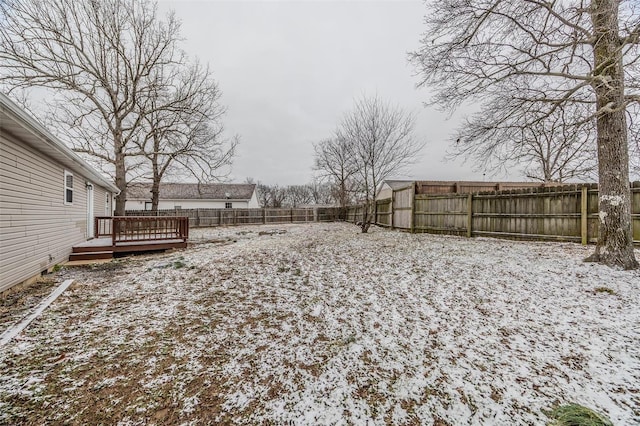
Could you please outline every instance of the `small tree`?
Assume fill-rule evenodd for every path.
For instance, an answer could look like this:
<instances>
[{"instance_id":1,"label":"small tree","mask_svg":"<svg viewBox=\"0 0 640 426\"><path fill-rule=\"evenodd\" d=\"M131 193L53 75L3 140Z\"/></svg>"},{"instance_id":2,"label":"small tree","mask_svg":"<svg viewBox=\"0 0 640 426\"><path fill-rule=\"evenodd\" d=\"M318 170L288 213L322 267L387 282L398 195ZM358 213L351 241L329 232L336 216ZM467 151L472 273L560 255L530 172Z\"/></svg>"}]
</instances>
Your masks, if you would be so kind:
<instances>
[{"instance_id":1,"label":"small tree","mask_svg":"<svg viewBox=\"0 0 640 426\"><path fill-rule=\"evenodd\" d=\"M334 187L332 183L328 182L322 182L321 180L315 179L309 184L308 184L313 204L319 204L324 205L333 204L337 201L336 192L334 192Z\"/></svg>"},{"instance_id":2,"label":"small tree","mask_svg":"<svg viewBox=\"0 0 640 426\"><path fill-rule=\"evenodd\" d=\"M341 208L344 209L350 201L353 183L353 177L357 170L352 150L353 146L345 138L333 137L314 144L315 160L314 169L320 173L320 177L330 182L335 186L336 198Z\"/></svg>"},{"instance_id":3,"label":"small tree","mask_svg":"<svg viewBox=\"0 0 640 426\"><path fill-rule=\"evenodd\" d=\"M365 214L361 226L362 233L366 233L371 225L372 217L371 207L377 190L384 180L416 161L418 153L423 149L424 144L413 137L415 122L414 116L397 107L384 102L376 96L371 98L363 97L356 101L353 110L347 113L340 124L336 133L337 140L342 140L347 144L353 163L353 177L363 201Z\"/></svg>"},{"instance_id":4,"label":"small tree","mask_svg":"<svg viewBox=\"0 0 640 426\"><path fill-rule=\"evenodd\" d=\"M269 207L270 203L270 190L268 186L258 181L256 185L256 194L258 201L259 205L263 208Z\"/></svg>"},{"instance_id":5,"label":"small tree","mask_svg":"<svg viewBox=\"0 0 640 426\"><path fill-rule=\"evenodd\" d=\"M285 187L281 187L277 185L266 185L258 182L256 190L259 203L264 208L272 207L273 208L281 208L285 202L287 197L287 191Z\"/></svg>"},{"instance_id":6,"label":"small tree","mask_svg":"<svg viewBox=\"0 0 640 426\"><path fill-rule=\"evenodd\" d=\"M285 188L286 196L286 203L292 207L297 207L302 204L308 204L312 202L313 196L309 185L290 185Z\"/></svg>"}]
</instances>

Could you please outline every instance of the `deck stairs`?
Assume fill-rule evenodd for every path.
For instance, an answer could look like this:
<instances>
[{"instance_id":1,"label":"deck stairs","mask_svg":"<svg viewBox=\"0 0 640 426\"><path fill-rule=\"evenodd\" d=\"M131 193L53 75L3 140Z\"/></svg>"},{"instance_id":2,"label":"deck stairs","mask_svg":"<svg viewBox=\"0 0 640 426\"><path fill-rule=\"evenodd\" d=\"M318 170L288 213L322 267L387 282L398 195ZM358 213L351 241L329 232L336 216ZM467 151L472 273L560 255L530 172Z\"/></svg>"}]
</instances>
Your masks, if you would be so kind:
<instances>
[{"instance_id":1,"label":"deck stairs","mask_svg":"<svg viewBox=\"0 0 640 426\"><path fill-rule=\"evenodd\" d=\"M179 239L155 241L120 243L112 246L110 238L96 238L74 246L69 257L69 261L80 260L96 260L113 258L116 253L121 253L125 254L139 252L161 251L174 248L187 248L187 242Z\"/></svg>"}]
</instances>

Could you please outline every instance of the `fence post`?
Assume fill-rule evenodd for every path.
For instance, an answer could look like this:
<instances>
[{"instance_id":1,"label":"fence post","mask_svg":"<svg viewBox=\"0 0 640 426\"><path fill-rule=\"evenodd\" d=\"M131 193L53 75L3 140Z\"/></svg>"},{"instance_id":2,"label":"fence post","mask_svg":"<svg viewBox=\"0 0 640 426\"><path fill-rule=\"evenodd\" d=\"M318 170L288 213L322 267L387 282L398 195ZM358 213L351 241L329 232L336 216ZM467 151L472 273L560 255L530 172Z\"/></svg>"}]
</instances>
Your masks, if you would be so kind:
<instances>
[{"instance_id":1,"label":"fence post","mask_svg":"<svg viewBox=\"0 0 640 426\"><path fill-rule=\"evenodd\" d=\"M390 209L390 216L391 214L390 221L390 227L393 231L394 227L394 213L393 208L395 200L395 192L392 188L391 202Z\"/></svg>"},{"instance_id":2,"label":"fence post","mask_svg":"<svg viewBox=\"0 0 640 426\"><path fill-rule=\"evenodd\" d=\"M112 217L112 236L111 234L112 242L112 246L115 246L116 238L116 227L119 226L119 221L117 224L117 217Z\"/></svg>"},{"instance_id":3,"label":"fence post","mask_svg":"<svg viewBox=\"0 0 640 426\"><path fill-rule=\"evenodd\" d=\"M374 197L373 202L373 223L377 225L378 223L378 206L377 201Z\"/></svg>"},{"instance_id":4,"label":"fence post","mask_svg":"<svg viewBox=\"0 0 640 426\"><path fill-rule=\"evenodd\" d=\"M469 192L467 200L468 204L467 209L467 237L472 237L472 230L473 208L473 194Z\"/></svg>"},{"instance_id":5,"label":"fence post","mask_svg":"<svg viewBox=\"0 0 640 426\"><path fill-rule=\"evenodd\" d=\"M581 192L581 239L582 245L587 245L588 241L588 220L587 222L588 216L588 207L587 203L588 197L588 189L586 185L583 185Z\"/></svg>"},{"instance_id":6,"label":"fence post","mask_svg":"<svg viewBox=\"0 0 640 426\"><path fill-rule=\"evenodd\" d=\"M413 234L415 230L415 197L416 193L415 188L415 182L412 187L411 200L411 207L410 228L410 232Z\"/></svg>"}]
</instances>

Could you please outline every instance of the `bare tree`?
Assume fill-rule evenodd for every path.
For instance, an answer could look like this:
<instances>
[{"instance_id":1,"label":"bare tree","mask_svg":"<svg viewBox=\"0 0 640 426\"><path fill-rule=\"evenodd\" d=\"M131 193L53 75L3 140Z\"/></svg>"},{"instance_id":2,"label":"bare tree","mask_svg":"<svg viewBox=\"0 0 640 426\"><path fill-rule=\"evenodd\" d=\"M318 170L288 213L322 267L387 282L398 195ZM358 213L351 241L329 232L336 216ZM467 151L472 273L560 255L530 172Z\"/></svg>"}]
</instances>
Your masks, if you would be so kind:
<instances>
[{"instance_id":1,"label":"bare tree","mask_svg":"<svg viewBox=\"0 0 640 426\"><path fill-rule=\"evenodd\" d=\"M269 194L270 206L274 208L280 208L284 205L286 198L287 194L286 192L286 188L282 187L278 185L274 185L269 188Z\"/></svg>"},{"instance_id":2,"label":"bare tree","mask_svg":"<svg viewBox=\"0 0 640 426\"><path fill-rule=\"evenodd\" d=\"M595 252L588 260L630 269L639 267L633 251L630 202L628 127L625 112L630 103L640 101L638 77L640 30L640 9L637 2L614 0L568 0L558 1L536 0L438 0L429 3L429 10L425 19L427 27L421 49L413 54L412 58L422 77L418 85L431 87L436 91L431 103L453 110L466 101L484 105L501 103L513 106L481 118L487 126L498 126L509 118L507 113L515 108L526 110L532 105L548 104L549 115L565 105L582 104L590 106L591 115L582 119L596 119L599 186L599 237ZM533 120L540 122L541 116L532 116Z\"/></svg>"},{"instance_id":3,"label":"bare tree","mask_svg":"<svg viewBox=\"0 0 640 426\"><path fill-rule=\"evenodd\" d=\"M181 59L175 45L179 37L179 23L171 13L163 22L157 18L156 4L146 0L43 0L39 1L17 0L5 0L0 3L0 58L1 63L0 79L7 84L25 87L40 86L55 90L58 94L58 106L63 108L60 117L73 118L68 123L78 137L67 140L77 152L87 154L112 167L116 185L120 191L116 198L116 215L124 214L128 177L127 172L137 165L135 159L129 157L138 153L132 141L141 136L142 117L138 112L137 100L148 93L153 82L147 78L155 68L174 63Z\"/></svg>"},{"instance_id":4,"label":"bare tree","mask_svg":"<svg viewBox=\"0 0 640 426\"><path fill-rule=\"evenodd\" d=\"M322 182L321 180L315 179L309 184L308 184L311 196L312 201L314 204L327 205L333 205L339 198L341 192L335 190L335 186L330 182Z\"/></svg>"},{"instance_id":5,"label":"bare tree","mask_svg":"<svg viewBox=\"0 0 640 426\"><path fill-rule=\"evenodd\" d=\"M349 203L353 182L353 177L357 170L354 160L351 143L344 138L332 137L321 141L314 145L315 157L314 169L320 173L320 177L327 180L335 185L337 194L336 198L339 203L341 208L345 208Z\"/></svg>"},{"instance_id":6,"label":"bare tree","mask_svg":"<svg viewBox=\"0 0 640 426\"><path fill-rule=\"evenodd\" d=\"M281 187L278 185L266 185L258 182L256 189L259 203L264 208L272 207L273 208L279 208L283 207L287 197L287 191L285 187Z\"/></svg>"},{"instance_id":7,"label":"bare tree","mask_svg":"<svg viewBox=\"0 0 640 426\"><path fill-rule=\"evenodd\" d=\"M528 178L545 182L564 182L571 179L593 179L597 174L597 164L595 148L595 120L582 118L589 115L584 105L559 106L554 112L548 112L549 105L532 105L526 110L516 101L512 106L501 101L489 103L464 124L453 137L455 141L448 155L449 158L462 157L474 164L476 170L500 172L514 166L525 166L524 173ZM505 109L514 107L507 115L507 119L501 120L495 116L503 116ZM541 119L535 120L535 115Z\"/></svg>"},{"instance_id":8,"label":"bare tree","mask_svg":"<svg viewBox=\"0 0 640 426\"><path fill-rule=\"evenodd\" d=\"M237 143L237 138L228 141L223 138L223 127L220 120L225 110L219 103L221 93L207 68L196 63L192 65L181 64L159 67L153 70L154 84L148 94L137 99L145 128L145 137L135 140L140 152L150 163L152 210L157 211L160 183L167 173L189 175L199 182L209 182L220 178L221 169L230 165Z\"/></svg>"},{"instance_id":9,"label":"bare tree","mask_svg":"<svg viewBox=\"0 0 640 426\"><path fill-rule=\"evenodd\" d=\"M398 173L416 160L419 153L424 148L424 143L418 141L413 135L415 120L413 115L397 107L392 106L375 96L370 98L364 97L356 101L353 110L347 113L340 124L336 133L337 140L344 140L349 148L355 172L353 176L365 206L365 214L361 226L362 233L366 233L371 225L371 206L375 197L376 191L383 181L394 173Z\"/></svg>"},{"instance_id":10,"label":"bare tree","mask_svg":"<svg viewBox=\"0 0 640 426\"><path fill-rule=\"evenodd\" d=\"M270 190L268 185L262 184L259 180L256 185L256 195L259 203L262 208L266 208L269 207L270 201Z\"/></svg>"},{"instance_id":11,"label":"bare tree","mask_svg":"<svg viewBox=\"0 0 640 426\"><path fill-rule=\"evenodd\" d=\"M308 204L312 202L313 198L310 186L308 185L290 185L285 188L286 198L286 203L292 207L297 207L303 204Z\"/></svg>"}]
</instances>

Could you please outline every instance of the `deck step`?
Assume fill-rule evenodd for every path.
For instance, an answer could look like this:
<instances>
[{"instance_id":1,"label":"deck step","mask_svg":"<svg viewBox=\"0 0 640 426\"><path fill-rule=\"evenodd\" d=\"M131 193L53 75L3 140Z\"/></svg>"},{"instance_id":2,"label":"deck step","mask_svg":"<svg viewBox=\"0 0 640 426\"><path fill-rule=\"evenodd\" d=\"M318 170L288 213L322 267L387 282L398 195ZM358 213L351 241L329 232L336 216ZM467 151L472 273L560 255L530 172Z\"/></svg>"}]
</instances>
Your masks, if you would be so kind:
<instances>
[{"instance_id":1,"label":"deck step","mask_svg":"<svg viewBox=\"0 0 640 426\"><path fill-rule=\"evenodd\" d=\"M102 246L75 246L71 249L73 253L102 252L112 251L114 248L110 245L106 245Z\"/></svg>"},{"instance_id":2,"label":"deck step","mask_svg":"<svg viewBox=\"0 0 640 426\"><path fill-rule=\"evenodd\" d=\"M92 252L71 253L69 257L69 261L80 260L90 260L109 259L113 258L113 251L94 251Z\"/></svg>"}]
</instances>

